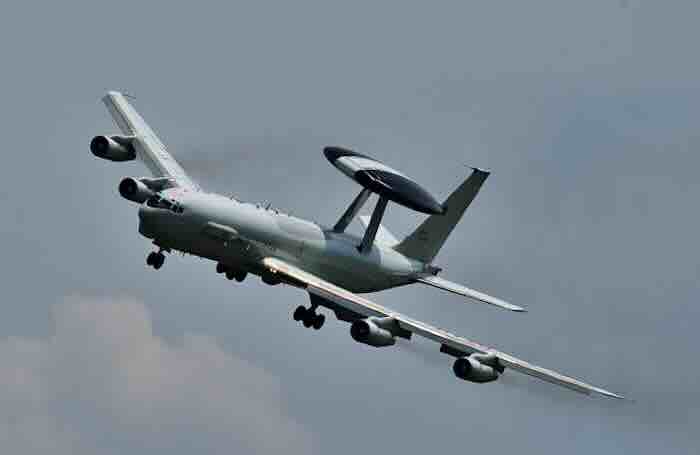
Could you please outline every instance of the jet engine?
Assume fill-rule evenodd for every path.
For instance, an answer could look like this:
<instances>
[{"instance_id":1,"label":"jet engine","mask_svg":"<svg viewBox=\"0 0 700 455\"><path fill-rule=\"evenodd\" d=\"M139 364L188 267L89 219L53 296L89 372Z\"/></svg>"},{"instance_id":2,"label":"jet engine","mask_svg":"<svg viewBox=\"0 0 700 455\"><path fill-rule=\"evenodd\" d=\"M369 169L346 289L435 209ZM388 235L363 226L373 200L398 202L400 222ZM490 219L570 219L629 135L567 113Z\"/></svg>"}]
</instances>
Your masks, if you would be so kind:
<instances>
[{"instance_id":1,"label":"jet engine","mask_svg":"<svg viewBox=\"0 0 700 455\"><path fill-rule=\"evenodd\" d=\"M372 317L364 319L359 319L352 323L350 330L350 334L355 341L376 347L390 346L395 344L395 337L391 330L385 326L396 323L392 318L376 318Z\"/></svg>"},{"instance_id":2,"label":"jet engine","mask_svg":"<svg viewBox=\"0 0 700 455\"><path fill-rule=\"evenodd\" d=\"M121 196L128 200L139 203L143 203L156 193L148 187L144 182L127 176L126 178L122 179L118 188Z\"/></svg>"},{"instance_id":3,"label":"jet engine","mask_svg":"<svg viewBox=\"0 0 700 455\"><path fill-rule=\"evenodd\" d=\"M113 161L128 161L136 159L136 154L130 142L130 138L122 136L95 136L90 143L90 150L97 157Z\"/></svg>"},{"instance_id":4,"label":"jet engine","mask_svg":"<svg viewBox=\"0 0 700 455\"><path fill-rule=\"evenodd\" d=\"M477 383L484 383L497 380L504 369L495 355L491 354L475 354L465 357L458 358L453 365L453 370L456 376L464 380Z\"/></svg>"}]
</instances>

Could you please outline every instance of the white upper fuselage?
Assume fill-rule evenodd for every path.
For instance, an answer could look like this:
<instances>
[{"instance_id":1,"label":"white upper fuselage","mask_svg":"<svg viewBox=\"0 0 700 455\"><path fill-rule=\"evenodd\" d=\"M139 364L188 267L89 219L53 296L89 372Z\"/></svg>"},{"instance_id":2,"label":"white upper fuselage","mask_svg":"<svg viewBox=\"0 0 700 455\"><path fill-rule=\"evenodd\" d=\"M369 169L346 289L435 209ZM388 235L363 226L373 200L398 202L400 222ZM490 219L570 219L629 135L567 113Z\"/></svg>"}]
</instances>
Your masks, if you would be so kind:
<instances>
[{"instance_id":1,"label":"white upper fuselage","mask_svg":"<svg viewBox=\"0 0 700 455\"><path fill-rule=\"evenodd\" d=\"M369 252L362 254L356 249L362 239L347 233L336 233L332 229L256 204L242 202L216 194L174 188L162 192L163 196L178 203L183 210L179 213L167 209L150 207L144 203L139 210L139 231L143 235L154 240L160 247L178 250L217 261L231 268L262 275L264 270L260 268L260 259L264 257L276 257L302 266L311 273L354 292L372 292L413 282L417 274L424 271L424 264L406 257L391 248L375 243ZM232 228L240 235L240 239L224 242L205 234L208 222Z\"/></svg>"}]
</instances>

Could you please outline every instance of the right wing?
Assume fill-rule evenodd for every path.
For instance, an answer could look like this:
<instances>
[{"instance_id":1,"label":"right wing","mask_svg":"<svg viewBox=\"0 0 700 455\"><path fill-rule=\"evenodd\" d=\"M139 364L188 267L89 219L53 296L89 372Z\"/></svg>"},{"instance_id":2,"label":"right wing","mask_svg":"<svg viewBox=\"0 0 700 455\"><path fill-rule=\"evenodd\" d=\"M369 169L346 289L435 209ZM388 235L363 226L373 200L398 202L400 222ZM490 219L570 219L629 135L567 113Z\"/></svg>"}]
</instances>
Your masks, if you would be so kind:
<instances>
[{"instance_id":1,"label":"right wing","mask_svg":"<svg viewBox=\"0 0 700 455\"><path fill-rule=\"evenodd\" d=\"M163 144L134 108L130 104L122 93L110 91L102 99L117 125L123 133L131 138L131 142L138 157L148 168L154 177L171 179L177 187L198 191L199 187L185 172L182 168L168 152Z\"/></svg>"},{"instance_id":2,"label":"right wing","mask_svg":"<svg viewBox=\"0 0 700 455\"><path fill-rule=\"evenodd\" d=\"M512 311L519 312L526 312L524 308L517 306L495 297L493 297L484 293L433 275L429 275L423 277L417 278L417 281L440 289L444 290L476 300L480 302L492 305Z\"/></svg>"},{"instance_id":3,"label":"right wing","mask_svg":"<svg viewBox=\"0 0 700 455\"><path fill-rule=\"evenodd\" d=\"M460 356L465 356L473 353L490 354L495 355L503 366L538 378L551 383L585 394L597 393L608 397L619 398L623 397L609 391L547 369L533 365L509 355L438 328L429 325L388 309L322 279L282 260L268 257L263 259L263 265L273 273L281 274L290 281L306 289L312 296L316 296L329 301L346 311L361 317L389 317L396 321L401 329L408 331L440 343L442 351Z\"/></svg>"}]
</instances>

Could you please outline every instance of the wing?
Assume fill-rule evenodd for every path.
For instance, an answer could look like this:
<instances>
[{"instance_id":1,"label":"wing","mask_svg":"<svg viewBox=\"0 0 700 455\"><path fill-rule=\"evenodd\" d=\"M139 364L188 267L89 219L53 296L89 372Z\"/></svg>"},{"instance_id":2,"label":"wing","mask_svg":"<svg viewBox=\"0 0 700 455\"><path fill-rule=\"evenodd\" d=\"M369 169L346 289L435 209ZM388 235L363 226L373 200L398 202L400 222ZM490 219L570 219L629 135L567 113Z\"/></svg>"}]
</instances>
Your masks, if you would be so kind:
<instances>
[{"instance_id":1,"label":"wing","mask_svg":"<svg viewBox=\"0 0 700 455\"><path fill-rule=\"evenodd\" d=\"M287 280L304 287L312 296L316 296L329 301L347 311L355 314L360 317L389 317L396 321L401 329L427 338L441 344L441 351L459 356L468 355L474 353L495 355L503 366L573 390L585 394L595 393L609 397L619 398L623 397L603 389L544 368L533 365L509 355L438 328L429 325L388 309L344 289L334 285L310 273L279 259L270 257L263 259L263 264L270 272L284 276Z\"/></svg>"},{"instance_id":2,"label":"wing","mask_svg":"<svg viewBox=\"0 0 700 455\"><path fill-rule=\"evenodd\" d=\"M131 142L139 159L148 167L154 177L171 179L179 187L198 191L199 187L185 172L172 156L168 153L165 147L153 131L127 100L122 93L110 91L102 99L122 133L131 137Z\"/></svg>"},{"instance_id":3,"label":"wing","mask_svg":"<svg viewBox=\"0 0 700 455\"><path fill-rule=\"evenodd\" d=\"M522 312L526 311L524 308L514 305L500 299L488 295L479 291L474 290L467 287L430 274L429 276L418 278L417 281L428 285L476 300L480 302L517 312Z\"/></svg>"}]
</instances>

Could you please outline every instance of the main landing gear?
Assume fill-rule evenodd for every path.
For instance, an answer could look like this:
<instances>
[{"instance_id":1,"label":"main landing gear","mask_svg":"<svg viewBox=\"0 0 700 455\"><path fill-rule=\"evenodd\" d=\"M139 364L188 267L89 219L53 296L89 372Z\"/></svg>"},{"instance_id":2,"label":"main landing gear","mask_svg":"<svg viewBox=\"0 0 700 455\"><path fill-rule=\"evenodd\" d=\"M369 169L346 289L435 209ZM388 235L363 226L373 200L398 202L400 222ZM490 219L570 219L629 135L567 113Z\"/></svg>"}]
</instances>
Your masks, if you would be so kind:
<instances>
[{"instance_id":1,"label":"main landing gear","mask_svg":"<svg viewBox=\"0 0 700 455\"><path fill-rule=\"evenodd\" d=\"M293 314L293 319L296 321L301 321L306 328L312 327L316 330L319 330L323 325L325 321L325 315L316 313L316 307L312 305L311 309L300 305L295 310Z\"/></svg>"},{"instance_id":2,"label":"main landing gear","mask_svg":"<svg viewBox=\"0 0 700 455\"><path fill-rule=\"evenodd\" d=\"M247 276L247 272L238 270L231 269L225 265L221 263L217 263L216 272L220 274L224 274L229 281L234 279L238 282L242 282Z\"/></svg>"},{"instance_id":3,"label":"main landing gear","mask_svg":"<svg viewBox=\"0 0 700 455\"><path fill-rule=\"evenodd\" d=\"M165 256L162 251L152 252L148 255L146 260L146 264L152 267L156 270L160 269L163 265L165 261Z\"/></svg>"}]
</instances>

